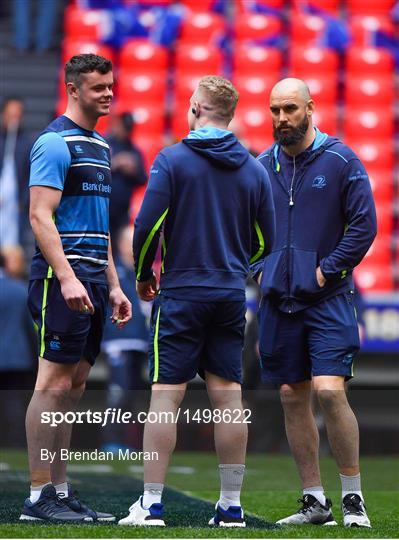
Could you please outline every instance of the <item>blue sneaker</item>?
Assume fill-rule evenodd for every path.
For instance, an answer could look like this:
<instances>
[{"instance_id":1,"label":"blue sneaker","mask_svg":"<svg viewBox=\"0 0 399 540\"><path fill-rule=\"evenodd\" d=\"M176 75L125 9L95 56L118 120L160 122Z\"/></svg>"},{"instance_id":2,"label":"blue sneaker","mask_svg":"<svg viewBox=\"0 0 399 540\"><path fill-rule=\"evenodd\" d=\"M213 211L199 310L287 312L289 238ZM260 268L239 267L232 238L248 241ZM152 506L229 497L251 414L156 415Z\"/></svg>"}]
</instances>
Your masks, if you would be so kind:
<instances>
[{"instance_id":1,"label":"blue sneaker","mask_svg":"<svg viewBox=\"0 0 399 540\"><path fill-rule=\"evenodd\" d=\"M55 489L51 484L42 489L39 499L34 503L32 503L29 497L25 501L23 509L19 519L25 521L46 521L59 523L66 522L93 522L93 518L85 514L76 513L70 509L56 493Z\"/></svg>"},{"instance_id":2,"label":"blue sneaker","mask_svg":"<svg viewBox=\"0 0 399 540\"><path fill-rule=\"evenodd\" d=\"M226 511L219 505L218 501L215 506L216 512L215 516L209 521L209 525L223 527L246 527L246 524L244 520L244 513L241 506L230 506Z\"/></svg>"},{"instance_id":3,"label":"blue sneaker","mask_svg":"<svg viewBox=\"0 0 399 540\"><path fill-rule=\"evenodd\" d=\"M107 513L94 511L84 504L79 500L77 491L73 491L71 484L68 483L68 492L67 497L62 497L61 499L64 504L72 511L78 514L89 517L95 522L114 522L116 518L114 515Z\"/></svg>"}]
</instances>

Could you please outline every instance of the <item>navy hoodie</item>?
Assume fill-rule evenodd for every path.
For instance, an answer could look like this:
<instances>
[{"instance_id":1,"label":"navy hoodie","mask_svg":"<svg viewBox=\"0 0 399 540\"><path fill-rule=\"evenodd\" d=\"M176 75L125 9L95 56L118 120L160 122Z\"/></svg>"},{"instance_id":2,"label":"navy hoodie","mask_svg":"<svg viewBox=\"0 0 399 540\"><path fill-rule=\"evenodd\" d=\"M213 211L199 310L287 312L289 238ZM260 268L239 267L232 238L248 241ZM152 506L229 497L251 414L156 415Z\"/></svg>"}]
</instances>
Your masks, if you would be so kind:
<instances>
[{"instance_id":1,"label":"navy hoodie","mask_svg":"<svg viewBox=\"0 0 399 540\"><path fill-rule=\"evenodd\" d=\"M145 281L152 276L152 265L158 244L160 231L163 224L161 282L161 289L173 289L183 287L206 287L216 289L234 289L244 291L251 264L263 259L271 250L275 234L274 208L270 183L267 172L238 141L233 133L215 128L201 128L179 143L164 149L158 154L150 171L150 178L141 209L136 219L133 246L137 281Z\"/></svg>"},{"instance_id":2,"label":"navy hoodie","mask_svg":"<svg viewBox=\"0 0 399 540\"><path fill-rule=\"evenodd\" d=\"M342 292L353 290L352 270L362 259L371 245L376 234L376 213L369 180L363 165L353 151L337 139L322 133L316 129L316 137L312 147L294 159L284 154L279 145L275 144L259 156L258 160L268 171L272 186L277 222L276 238L271 252L264 261L261 287L263 295L275 301L281 310L288 313L298 311ZM319 265L327 281L321 289L316 280L316 269ZM290 192L291 180L293 188L291 199Z\"/></svg>"}]
</instances>

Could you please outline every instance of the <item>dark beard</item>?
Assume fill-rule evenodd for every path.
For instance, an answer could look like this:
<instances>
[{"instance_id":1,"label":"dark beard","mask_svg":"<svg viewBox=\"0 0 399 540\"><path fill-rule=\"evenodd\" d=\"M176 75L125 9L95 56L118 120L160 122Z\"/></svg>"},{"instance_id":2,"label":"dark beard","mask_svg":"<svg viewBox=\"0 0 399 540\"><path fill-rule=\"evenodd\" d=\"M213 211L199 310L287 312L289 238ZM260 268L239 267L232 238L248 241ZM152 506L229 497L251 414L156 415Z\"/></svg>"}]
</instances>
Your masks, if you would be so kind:
<instances>
[{"instance_id":1,"label":"dark beard","mask_svg":"<svg viewBox=\"0 0 399 540\"><path fill-rule=\"evenodd\" d=\"M287 133L280 132L280 128L273 126L273 134L275 141L284 146L293 146L300 142L304 137L308 129L309 125L309 120L307 115L305 115L302 121L297 128L291 128L291 132Z\"/></svg>"}]
</instances>

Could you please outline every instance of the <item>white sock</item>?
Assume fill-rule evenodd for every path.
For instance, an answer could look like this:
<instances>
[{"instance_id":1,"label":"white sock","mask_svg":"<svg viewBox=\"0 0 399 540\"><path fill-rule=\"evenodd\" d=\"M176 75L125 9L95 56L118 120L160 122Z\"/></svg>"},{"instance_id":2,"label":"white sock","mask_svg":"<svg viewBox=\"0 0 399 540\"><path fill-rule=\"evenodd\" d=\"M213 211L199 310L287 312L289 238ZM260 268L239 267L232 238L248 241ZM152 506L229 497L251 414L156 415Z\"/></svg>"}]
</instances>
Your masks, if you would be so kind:
<instances>
[{"instance_id":1,"label":"white sock","mask_svg":"<svg viewBox=\"0 0 399 540\"><path fill-rule=\"evenodd\" d=\"M68 497L68 483L66 482L64 482L53 486L57 489L56 490L57 496L58 494L61 498L65 498Z\"/></svg>"},{"instance_id":2,"label":"white sock","mask_svg":"<svg viewBox=\"0 0 399 540\"><path fill-rule=\"evenodd\" d=\"M160 483L144 483L144 492L143 496L142 503L143 508L148 509L152 504L157 503L161 503L164 485Z\"/></svg>"},{"instance_id":3,"label":"white sock","mask_svg":"<svg viewBox=\"0 0 399 540\"><path fill-rule=\"evenodd\" d=\"M221 485L221 488L219 500L219 504L222 509L226 510L231 506L241 506L240 499L240 494L244 476L245 469L245 465L241 464L219 464L219 473Z\"/></svg>"},{"instance_id":4,"label":"white sock","mask_svg":"<svg viewBox=\"0 0 399 540\"><path fill-rule=\"evenodd\" d=\"M45 484L33 487L31 485L30 490L30 501L33 503L37 502L40 497L41 493L43 488L49 485L51 485L51 483L47 483Z\"/></svg>"},{"instance_id":5,"label":"white sock","mask_svg":"<svg viewBox=\"0 0 399 540\"><path fill-rule=\"evenodd\" d=\"M359 472L357 475L349 476L341 474L340 475L342 490L342 499L349 494L356 494L360 496L363 502L363 497L361 489L361 476Z\"/></svg>"},{"instance_id":6,"label":"white sock","mask_svg":"<svg viewBox=\"0 0 399 540\"><path fill-rule=\"evenodd\" d=\"M326 502L326 498L324 492L324 490L322 486L311 486L313 487L308 487L303 489L303 495L309 494L313 496L324 506L325 506Z\"/></svg>"}]
</instances>

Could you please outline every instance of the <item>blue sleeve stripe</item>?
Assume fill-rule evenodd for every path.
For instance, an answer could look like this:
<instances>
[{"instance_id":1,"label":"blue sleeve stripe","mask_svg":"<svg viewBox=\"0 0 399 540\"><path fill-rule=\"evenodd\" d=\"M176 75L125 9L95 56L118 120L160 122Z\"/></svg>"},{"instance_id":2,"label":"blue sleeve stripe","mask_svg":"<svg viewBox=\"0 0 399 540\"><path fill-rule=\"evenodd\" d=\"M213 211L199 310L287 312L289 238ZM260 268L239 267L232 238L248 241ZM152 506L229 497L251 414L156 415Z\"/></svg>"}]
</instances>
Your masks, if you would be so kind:
<instances>
[{"instance_id":1,"label":"blue sleeve stripe","mask_svg":"<svg viewBox=\"0 0 399 540\"><path fill-rule=\"evenodd\" d=\"M326 152L334 154L338 156L343 160L346 162L344 163L349 163L347 162L349 161L340 154L331 150L325 150Z\"/></svg>"}]
</instances>

